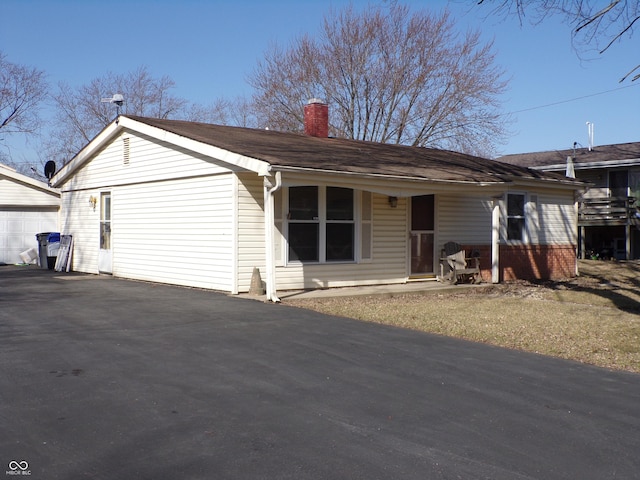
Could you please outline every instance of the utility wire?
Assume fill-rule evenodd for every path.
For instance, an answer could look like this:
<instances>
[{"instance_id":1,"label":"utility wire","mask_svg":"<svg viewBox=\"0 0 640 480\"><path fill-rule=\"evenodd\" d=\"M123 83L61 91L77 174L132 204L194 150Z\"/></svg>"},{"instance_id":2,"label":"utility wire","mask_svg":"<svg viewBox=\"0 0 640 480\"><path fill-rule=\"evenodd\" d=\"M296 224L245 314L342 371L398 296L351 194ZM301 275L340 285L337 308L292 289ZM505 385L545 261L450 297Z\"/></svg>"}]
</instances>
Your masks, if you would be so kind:
<instances>
[{"instance_id":1,"label":"utility wire","mask_svg":"<svg viewBox=\"0 0 640 480\"><path fill-rule=\"evenodd\" d=\"M526 112L540 109L567 103L584 99L606 94L640 85L640 83L630 85L592 94L587 95L570 99L560 101L552 103L524 109L508 113L510 114L514 114Z\"/></svg>"}]
</instances>

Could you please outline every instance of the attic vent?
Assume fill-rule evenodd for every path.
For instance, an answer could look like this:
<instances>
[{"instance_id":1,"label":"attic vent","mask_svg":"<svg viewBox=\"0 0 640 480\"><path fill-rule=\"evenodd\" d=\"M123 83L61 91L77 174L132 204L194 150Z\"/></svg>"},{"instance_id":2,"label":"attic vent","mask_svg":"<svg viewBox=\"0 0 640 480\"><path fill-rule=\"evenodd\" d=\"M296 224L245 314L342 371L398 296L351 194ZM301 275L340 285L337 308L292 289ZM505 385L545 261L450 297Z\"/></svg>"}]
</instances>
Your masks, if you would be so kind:
<instances>
[{"instance_id":1,"label":"attic vent","mask_svg":"<svg viewBox=\"0 0 640 480\"><path fill-rule=\"evenodd\" d=\"M124 165L128 165L130 161L130 139L129 137L125 137L124 139L123 137L123 163Z\"/></svg>"}]
</instances>

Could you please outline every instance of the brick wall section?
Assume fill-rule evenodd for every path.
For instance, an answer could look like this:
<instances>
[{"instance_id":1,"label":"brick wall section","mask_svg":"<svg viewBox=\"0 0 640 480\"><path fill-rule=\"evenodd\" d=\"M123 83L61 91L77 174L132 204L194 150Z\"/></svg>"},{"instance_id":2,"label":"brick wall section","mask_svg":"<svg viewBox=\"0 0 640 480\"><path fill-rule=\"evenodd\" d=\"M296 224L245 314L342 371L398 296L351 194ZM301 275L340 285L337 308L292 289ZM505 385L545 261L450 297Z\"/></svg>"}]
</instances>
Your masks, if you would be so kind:
<instances>
[{"instance_id":1,"label":"brick wall section","mask_svg":"<svg viewBox=\"0 0 640 480\"><path fill-rule=\"evenodd\" d=\"M576 247L572 245L500 245L500 281L506 281L518 279L550 279L554 280L574 277L576 270Z\"/></svg>"},{"instance_id":2,"label":"brick wall section","mask_svg":"<svg viewBox=\"0 0 640 480\"><path fill-rule=\"evenodd\" d=\"M572 245L500 245L500 281L509 281L519 279L531 280L562 279L574 277L576 270L576 247ZM478 252L480 257L480 265L482 280L490 283L492 279L491 264L491 245L463 245L467 257L472 256L474 251Z\"/></svg>"}]
</instances>

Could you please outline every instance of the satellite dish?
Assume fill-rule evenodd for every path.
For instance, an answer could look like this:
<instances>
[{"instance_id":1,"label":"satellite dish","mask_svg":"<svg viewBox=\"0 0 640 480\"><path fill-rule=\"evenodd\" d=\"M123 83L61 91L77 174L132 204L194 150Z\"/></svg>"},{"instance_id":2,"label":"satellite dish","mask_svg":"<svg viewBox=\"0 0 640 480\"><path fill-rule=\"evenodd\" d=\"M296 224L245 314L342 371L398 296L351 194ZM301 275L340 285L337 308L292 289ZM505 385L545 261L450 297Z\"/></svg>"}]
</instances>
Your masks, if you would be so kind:
<instances>
[{"instance_id":1,"label":"satellite dish","mask_svg":"<svg viewBox=\"0 0 640 480\"><path fill-rule=\"evenodd\" d=\"M122 94L112 94L114 95L110 98L103 98L101 99L101 103L112 103L116 105L117 110L117 114L119 115L120 109L124 102L124 98Z\"/></svg>"},{"instance_id":2,"label":"satellite dish","mask_svg":"<svg viewBox=\"0 0 640 480\"><path fill-rule=\"evenodd\" d=\"M50 161L46 162L45 166L44 167L44 174L46 178L50 180L53 176L56 170L56 167L55 162L50 160Z\"/></svg>"}]
</instances>

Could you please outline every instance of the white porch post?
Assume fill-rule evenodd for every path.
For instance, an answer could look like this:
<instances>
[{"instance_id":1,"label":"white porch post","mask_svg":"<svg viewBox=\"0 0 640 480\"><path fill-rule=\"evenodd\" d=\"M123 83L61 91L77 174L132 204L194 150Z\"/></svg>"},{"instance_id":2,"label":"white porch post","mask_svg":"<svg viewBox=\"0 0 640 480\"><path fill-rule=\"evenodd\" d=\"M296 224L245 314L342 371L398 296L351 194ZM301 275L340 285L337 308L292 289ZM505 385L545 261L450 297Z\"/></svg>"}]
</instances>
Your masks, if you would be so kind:
<instances>
[{"instance_id":1,"label":"white porch post","mask_svg":"<svg viewBox=\"0 0 640 480\"><path fill-rule=\"evenodd\" d=\"M491 241L492 249L492 283L499 283L499 257L500 235L500 201L502 197L493 197L492 222L492 243Z\"/></svg>"},{"instance_id":2,"label":"white porch post","mask_svg":"<svg viewBox=\"0 0 640 480\"><path fill-rule=\"evenodd\" d=\"M265 241L266 299L275 302L281 302L277 295L274 253L274 230L275 226L274 203L273 195L281 186L281 172L275 172L275 183L272 183L270 178L266 176L263 177L264 191L264 221Z\"/></svg>"}]
</instances>

